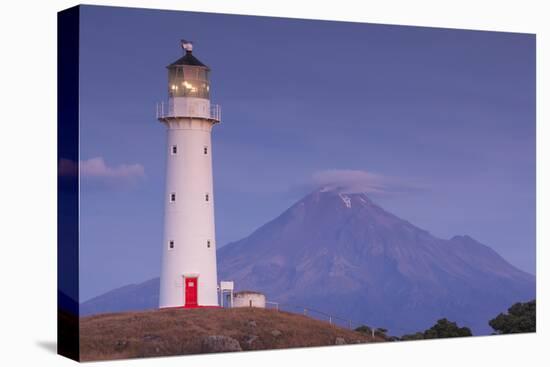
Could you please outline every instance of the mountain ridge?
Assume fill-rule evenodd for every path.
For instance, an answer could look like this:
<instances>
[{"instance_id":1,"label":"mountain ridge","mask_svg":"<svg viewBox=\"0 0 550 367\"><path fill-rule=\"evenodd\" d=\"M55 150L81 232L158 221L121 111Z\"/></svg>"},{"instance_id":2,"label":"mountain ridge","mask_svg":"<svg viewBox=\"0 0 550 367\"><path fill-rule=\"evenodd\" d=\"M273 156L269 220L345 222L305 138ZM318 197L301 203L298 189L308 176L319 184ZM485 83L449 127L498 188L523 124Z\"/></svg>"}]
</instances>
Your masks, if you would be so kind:
<instances>
[{"instance_id":1,"label":"mountain ridge","mask_svg":"<svg viewBox=\"0 0 550 367\"><path fill-rule=\"evenodd\" d=\"M448 240L439 238L378 206L364 193L346 193L339 190L320 189L310 193L272 220L252 232L249 236L221 247L218 251L218 263L219 279L234 279L237 289L252 289L264 292L269 299L283 303L303 305L389 329L393 331L412 332L426 328L439 318L446 317L470 327L478 334L490 332L487 321L513 303L534 298L536 281L533 276L514 267L492 249L465 235L457 235ZM84 313L94 308L92 302L83 304ZM137 299L144 300L143 294ZM149 282L149 292L153 291Z\"/></svg>"}]
</instances>

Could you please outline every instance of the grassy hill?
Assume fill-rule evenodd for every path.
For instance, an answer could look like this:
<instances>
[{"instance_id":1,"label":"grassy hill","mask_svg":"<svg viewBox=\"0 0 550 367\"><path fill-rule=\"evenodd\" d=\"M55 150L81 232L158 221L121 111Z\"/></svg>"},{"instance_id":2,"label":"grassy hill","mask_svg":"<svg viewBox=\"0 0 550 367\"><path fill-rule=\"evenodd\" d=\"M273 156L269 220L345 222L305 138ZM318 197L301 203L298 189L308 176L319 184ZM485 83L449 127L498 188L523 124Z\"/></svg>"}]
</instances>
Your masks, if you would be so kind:
<instances>
[{"instance_id":1,"label":"grassy hill","mask_svg":"<svg viewBox=\"0 0 550 367\"><path fill-rule=\"evenodd\" d=\"M301 315L273 310L254 308L238 308L234 309L176 309L106 314L80 318L81 361L86 361L172 355L178 355L217 352L290 348L362 343L383 340L381 339L372 340L369 336Z\"/></svg>"}]
</instances>

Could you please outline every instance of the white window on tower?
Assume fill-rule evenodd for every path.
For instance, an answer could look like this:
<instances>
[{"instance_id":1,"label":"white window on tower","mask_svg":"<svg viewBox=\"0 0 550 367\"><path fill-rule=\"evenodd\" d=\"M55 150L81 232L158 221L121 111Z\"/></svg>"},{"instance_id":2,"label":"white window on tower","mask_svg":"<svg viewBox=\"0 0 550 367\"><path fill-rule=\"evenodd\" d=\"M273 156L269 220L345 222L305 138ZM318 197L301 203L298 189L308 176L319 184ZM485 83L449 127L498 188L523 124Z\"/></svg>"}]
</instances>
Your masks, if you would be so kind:
<instances>
[{"instance_id":1,"label":"white window on tower","mask_svg":"<svg viewBox=\"0 0 550 367\"><path fill-rule=\"evenodd\" d=\"M205 201L207 201L208 203L209 199L209 193L206 193L205 196Z\"/></svg>"},{"instance_id":2,"label":"white window on tower","mask_svg":"<svg viewBox=\"0 0 550 367\"><path fill-rule=\"evenodd\" d=\"M207 240L207 248L210 248L211 246L211 240Z\"/></svg>"},{"instance_id":3,"label":"white window on tower","mask_svg":"<svg viewBox=\"0 0 550 367\"><path fill-rule=\"evenodd\" d=\"M177 153L177 145L172 145L171 148L171 153L172 155L176 155Z\"/></svg>"},{"instance_id":4,"label":"white window on tower","mask_svg":"<svg viewBox=\"0 0 550 367\"><path fill-rule=\"evenodd\" d=\"M175 202L176 200L176 193L174 192L173 191L170 195L170 202Z\"/></svg>"},{"instance_id":5,"label":"white window on tower","mask_svg":"<svg viewBox=\"0 0 550 367\"><path fill-rule=\"evenodd\" d=\"M203 149L204 156L205 155L209 154L208 153L208 146L204 146Z\"/></svg>"},{"instance_id":6,"label":"white window on tower","mask_svg":"<svg viewBox=\"0 0 550 367\"><path fill-rule=\"evenodd\" d=\"M175 244L174 240L170 240L168 244L168 246L169 250L174 249L175 245Z\"/></svg>"}]
</instances>

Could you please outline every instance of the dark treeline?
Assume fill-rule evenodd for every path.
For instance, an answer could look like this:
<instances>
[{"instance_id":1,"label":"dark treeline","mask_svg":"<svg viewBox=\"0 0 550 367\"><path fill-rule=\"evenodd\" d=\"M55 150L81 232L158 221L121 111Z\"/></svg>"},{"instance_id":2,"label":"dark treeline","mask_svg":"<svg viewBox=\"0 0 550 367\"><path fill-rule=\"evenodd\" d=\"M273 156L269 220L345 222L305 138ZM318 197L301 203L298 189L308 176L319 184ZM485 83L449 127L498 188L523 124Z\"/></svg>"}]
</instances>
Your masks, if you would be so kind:
<instances>
[{"instance_id":1,"label":"dark treeline","mask_svg":"<svg viewBox=\"0 0 550 367\"><path fill-rule=\"evenodd\" d=\"M516 303L510 307L506 313L501 313L494 318L488 321L494 331L493 335L536 332L536 300L533 300L525 303ZM437 321L433 326L428 329L411 334L407 334L400 337L386 335L387 330L382 328L373 329L366 325L362 325L354 330L370 335L381 337L389 341L430 339L472 336L471 330L467 327L460 327L455 323L444 318Z\"/></svg>"}]
</instances>

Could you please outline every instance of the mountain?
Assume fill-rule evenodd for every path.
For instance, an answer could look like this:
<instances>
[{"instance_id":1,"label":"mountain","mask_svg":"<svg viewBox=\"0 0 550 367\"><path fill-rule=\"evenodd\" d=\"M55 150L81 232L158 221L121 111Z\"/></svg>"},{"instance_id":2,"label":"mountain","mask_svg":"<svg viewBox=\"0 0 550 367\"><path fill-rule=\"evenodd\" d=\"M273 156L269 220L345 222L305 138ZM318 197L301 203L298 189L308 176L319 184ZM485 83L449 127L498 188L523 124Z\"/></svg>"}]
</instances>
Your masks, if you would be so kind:
<instances>
[{"instance_id":1,"label":"mountain","mask_svg":"<svg viewBox=\"0 0 550 367\"><path fill-rule=\"evenodd\" d=\"M109 312L115 312L136 311L154 309L158 309L160 282L159 278L154 278L142 283L127 285L110 291L100 295L80 304L79 316L85 316Z\"/></svg>"},{"instance_id":2,"label":"mountain","mask_svg":"<svg viewBox=\"0 0 550 367\"><path fill-rule=\"evenodd\" d=\"M319 190L307 196L277 218L263 226L246 238L219 249L220 279L233 279L240 289L262 290L271 299L282 303L304 305L378 327L384 327L396 334L426 329L438 319L444 317L470 327L478 334L489 332L488 320L515 302L528 300L535 297L535 284L534 277L513 267L494 251L467 236L456 236L449 240L440 239L383 209L374 203L364 194L343 194L333 190Z\"/></svg>"},{"instance_id":3,"label":"mountain","mask_svg":"<svg viewBox=\"0 0 550 367\"><path fill-rule=\"evenodd\" d=\"M219 279L234 280L238 289L256 290L265 293L269 300L281 303L282 307L303 306L376 327L383 327L398 335L426 329L444 317L469 327L477 334L490 333L487 321L517 301L525 301L535 297L535 280L533 276L515 268L490 248L467 236L456 236L448 240L440 239L383 209L370 200L366 194L344 194L334 190L318 190L305 197L279 216L261 227L246 238L222 247L218 252ZM100 296L96 301L96 311L98 302L106 300ZM83 310L91 305L84 303Z\"/></svg>"}]
</instances>

